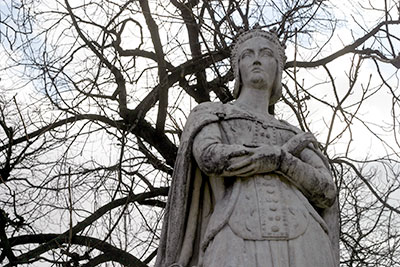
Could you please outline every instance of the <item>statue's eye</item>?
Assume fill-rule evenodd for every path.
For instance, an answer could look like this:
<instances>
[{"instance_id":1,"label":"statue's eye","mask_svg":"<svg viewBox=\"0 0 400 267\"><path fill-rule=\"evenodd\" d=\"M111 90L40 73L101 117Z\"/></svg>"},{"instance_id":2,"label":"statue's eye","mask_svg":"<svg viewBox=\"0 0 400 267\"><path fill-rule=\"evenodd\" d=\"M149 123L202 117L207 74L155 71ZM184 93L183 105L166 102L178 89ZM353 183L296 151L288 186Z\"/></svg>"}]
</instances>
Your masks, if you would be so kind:
<instances>
[{"instance_id":1,"label":"statue's eye","mask_svg":"<svg viewBox=\"0 0 400 267\"><path fill-rule=\"evenodd\" d=\"M242 59L247 57L251 57L254 53L250 50L245 50L241 55L241 57Z\"/></svg>"},{"instance_id":2,"label":"statue's eye","mask_svg":"<svg viewBox=\"0 0 400 267\"><path fill-rule=\"evenodd\" d=\"M272 50L268 49L263 49L262 51L261 49L260 56L265 57L272 57L273 55L273 54Z\"/></svg>"}]
</instances>

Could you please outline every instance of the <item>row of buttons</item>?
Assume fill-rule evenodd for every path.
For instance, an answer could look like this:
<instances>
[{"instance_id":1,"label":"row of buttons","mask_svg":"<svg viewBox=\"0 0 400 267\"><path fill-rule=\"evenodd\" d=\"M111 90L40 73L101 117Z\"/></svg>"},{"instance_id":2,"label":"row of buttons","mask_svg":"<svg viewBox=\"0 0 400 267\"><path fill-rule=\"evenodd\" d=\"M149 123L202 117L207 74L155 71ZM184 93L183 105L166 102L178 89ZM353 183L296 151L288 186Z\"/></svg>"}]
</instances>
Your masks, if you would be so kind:
<instances>
[{"instance_id":1,"label":"row of buttons","mask_svg":"<svg viewBox=\"0 0 400 267\"><path fill-rule=\"evenodd\" d=\"M283 196L280 189L279 185L280 181L277 179L265 179L265 176L258 176L260 177L255 177L256 181L256 189L258 194L258 198L260 210L260 216L262 235L265 237L287 237L288 235L287 223L287 219L284 211L285 209L282 199Z\"/></svg>"}]
</instances>

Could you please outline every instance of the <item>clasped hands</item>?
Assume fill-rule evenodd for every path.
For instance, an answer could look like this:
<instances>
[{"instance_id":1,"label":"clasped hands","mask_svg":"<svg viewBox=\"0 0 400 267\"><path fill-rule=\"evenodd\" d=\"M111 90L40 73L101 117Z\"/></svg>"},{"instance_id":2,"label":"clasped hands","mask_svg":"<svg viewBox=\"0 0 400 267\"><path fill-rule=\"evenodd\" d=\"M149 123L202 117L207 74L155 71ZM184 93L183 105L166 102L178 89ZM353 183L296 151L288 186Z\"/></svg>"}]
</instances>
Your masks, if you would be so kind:
<instances>
[{"instance_id":1,"label":"clasped hands","mask_svg":"<svg viewBox=\"0 0 400 267\"><path fill-rule=\"evenodd\" d=\"M229 155L228 163L222 175L225 176L234 176L245 177L260 173L266 173L279 170L282 161L286 160L289 155L296 157L299 157L300 153L306 148L308 144L317 142L312 134L308 133L300 133L290 139L282 146L267 145L256 147L243 147L243 149L232 151Z\"/></svg>"}]
</instances>

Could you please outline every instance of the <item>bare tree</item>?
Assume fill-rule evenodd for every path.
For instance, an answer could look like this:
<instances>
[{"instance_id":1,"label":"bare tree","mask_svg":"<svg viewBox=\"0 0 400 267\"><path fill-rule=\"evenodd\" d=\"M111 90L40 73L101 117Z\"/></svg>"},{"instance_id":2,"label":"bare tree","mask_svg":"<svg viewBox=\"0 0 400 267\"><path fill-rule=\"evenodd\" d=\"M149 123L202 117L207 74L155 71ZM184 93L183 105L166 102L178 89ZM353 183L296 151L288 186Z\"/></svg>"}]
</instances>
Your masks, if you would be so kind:
<instances>
[{"instance_id":1,"label":"bare tree","mask_svg":"<svg viewBox=\"0 0 400 267\"><path fill-rule=\"evenodd\" d=\"M395 266L400 260L400 224L399 141L399 94L398 90L400 61L399 39L400 11L398 0L342 2L324 0L270 1L245 0L213 1L188 0L150 1L89 0L85 1L5 0L0 5L1 72L0 121L0 263L5 266L46 264L60 266L94 266L99 265L150 266L156 254L163 213L180 136L186 117L194 105L206 101L232 101L230 89L233 75L229 62L230 48L236 34L257 24L266 29L274 29L285 44L288 58L285 68L283 98L274 109L276 116L296 124L305 131L311 131L317 135L322 150L329 159L340 194L341 224L341 262L343 266Z\"/></svg>"}]
</instances>

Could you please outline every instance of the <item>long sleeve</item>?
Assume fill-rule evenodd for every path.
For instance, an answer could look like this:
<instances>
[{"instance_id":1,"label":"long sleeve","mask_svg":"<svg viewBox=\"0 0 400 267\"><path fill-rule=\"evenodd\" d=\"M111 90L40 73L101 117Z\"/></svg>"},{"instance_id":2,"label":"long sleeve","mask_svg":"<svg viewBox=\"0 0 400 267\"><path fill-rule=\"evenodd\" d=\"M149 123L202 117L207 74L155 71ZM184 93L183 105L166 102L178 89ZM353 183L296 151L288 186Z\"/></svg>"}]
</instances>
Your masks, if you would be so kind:
<instances>
[{"instance_id":1,"label":"long sleeve","mask_svg":"<svg viewBox=\"0 0 400 267\"><path fill-rule=\"evenodd\" d=\"M298 158L285 151L282 152L282 159L280 169L303 193L316 207L325 208L329 207L334 203L337 192L336 187L329 171L325 166L319 156L313 151L307 148L300 154L300 158Z\"/></svg>"},{"instance_id":2,"label":"long sleeve","mask_svg":"<svg viewBox=\"0 0 400 267\"><path fill-rule=\"evenodd\" d=\"M196 161L202 171L209 175L213 174L217 175L226 174L225 170L229 163L230 158L235 155L246 149L242 145L236 145L224 144L218 124L214 123L206 126L197 134L194 140L193 147L193 154Z\"/></svg>"}]
</instances>

